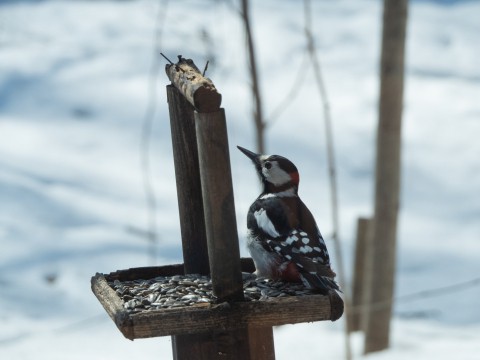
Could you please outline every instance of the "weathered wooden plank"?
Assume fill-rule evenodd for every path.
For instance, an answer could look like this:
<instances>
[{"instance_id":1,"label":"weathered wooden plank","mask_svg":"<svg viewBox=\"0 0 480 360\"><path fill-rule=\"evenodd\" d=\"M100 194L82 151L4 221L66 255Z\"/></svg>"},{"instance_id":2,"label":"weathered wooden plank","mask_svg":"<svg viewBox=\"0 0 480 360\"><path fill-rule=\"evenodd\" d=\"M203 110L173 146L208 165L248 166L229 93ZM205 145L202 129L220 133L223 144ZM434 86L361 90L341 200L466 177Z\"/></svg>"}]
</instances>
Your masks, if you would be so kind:
<instances>
[{"instance_id":1,"label":"weathered wooden plank","mask_svg":"<svg viewBox=\"0 0 480 360\"><path fill-rule=\"evenodd\" d=\"M165 276L184 275L184 264L174 264L172 265L143 267L131 268L123 270L118 270L105 275L104 276L108 281L112 281L116 280L123 281L130 281L142 279L146 280L154 278L160 276Z\"/></svg>"},{"instance_id":2,"label":"weathered wooden plank","mask_svg":"<svg viewBox=\"0 0 480 360\"><path fill-rule=\"evenodd\" d=\"M179 61L175 64L167 64L165 69L168 77L172 83L195 108L199 112L212 112L220 110L221 100L221 94L218 92L213 83L209 78L204 77L200 71L191 59L185 59L179 56Z\"/></svg>"},{"instance_id":3,"label":"weathered wooden plank","mask_svg":"<svg viewBox=\"0 0 480 360\"><path fill-rule=\"evenodd\" d=\"M133 331L133 326L131 322L131 318L129 314L125 309L123 305L123 301L119 298L115 292L108 284L103 274L98 273L91 279L91 289L110 317L115 323L124 336L129 339L133 340L134 336Z\"/></svg>"},{"instance_id":4,"label":"weathered wooden plank","mask_svg":"<svg viewBox=\"0 0 480 360\"><path fill-rule=\"evenodd\" d=\"M274 338L273 333L273 327L257 327L249 325L248 330L249 336L250 352L251 360L275 360Z\"/></svg>"},{"instance_id":5,"label":"weathered wooden plank","mask_svg":"<svg viewBox=\"0 0 480 360\"><path fill-rule=\"evenodd\" d=\"M372 241L373 219L369 218L359 218L357 222L357 228L353 276L351 310L347 311L349 331L359 331L364 330L365 324L365 317L366 313L365 308L370 291L371 282L369 278L371 274L372 246Z\"/></svg>"},{"instance_id":6,"label":"weathered wooden plank","mask_svg":"<svg viewBox=\"0 0 480 360\"><path fill-rule=\"evenodd\" d=\"M336 320L343 314L343 302L339 296L333 292L329 296L317 295L310 295L293 297L275 298L265 301L225 303L210 306L206 308L190 307L149 311L134 314L130 314L123 308L123 302L109 285L103 274L97 274L92 279L92 290L102 305L124 336L130 339L172 335L196 334L204 332L227 331L249 328L256 328L269 327L278 325L327 320ZM106 275L108 281L118 280L122 281L140 279L147 279L164 275L170 276L174 270L183 268L181 264L162 267L153 267L137 268L119 271ZM251 259L243 259L247 266L251 266ZM141 275L137 279L134 275Z\"/></svg>"},{"instance_id":7,"label":"weathered wooden plank","mask_svg":"<svg viewBox=\"0 0 480 360\"><path fill-rule=\"evenodd\" d=\"M366 327L364 353L368 353L383 350L389 347L390 337L390 321L392 316L393 302L388 302L394 297L396 258L397 226L400 201L401 166L401 131L402 125L405 60L405 45L408 10L408 0L384 0L383 16L382 49L380 65L380 84L379 117L377 135L375 181L375 208L373 232L372 272L370 302L375 303L387 302L386 306L373 312L368 308Z\"/></svg>"},{"instance_id":8,"label":"weathered wooden plank","mask_svg":"<svg viewBox=\"0 0 480 360\"><path fill-rule=\"evenodd\" d=\"M131 319L131 325L133 329L133 338L144 338L169 335L201 333L211 331L226 331L243 328L247 326L258 327L264 327L314 321L331 320L332 308L329 297L321 295L281 298L268 301L230 303L224 303L205 309L191 307L180 309L170 309L132 314Z\"/></svg>"},{"instance_id":9,"label":"weathered wooden plank","mask_svg":"<svg viewBox=\"0 0 480 360\"><path fill-rule=\"evenodd\" d=\"M221 301L243 301L243 284L240 265L240 258L231 173L226 123L224 109L210 113L195 113L195 118L203 198L210 268L214 295Z\"/></svg>"},{"instance_id":10,"label":"weathered wooden plank","mask_svg":"<svg viewBox=\"0 0 480 360\"><path fill-rule=\"evenodd\" d=\"M264 358L252 358L247 347L248 343L249 334L247 329L236 329L228 332L215 330L206 333L190 334L179 336L175 336L172 345L173 349L173 355L174 359L217 360L259 360Z\"/></svg>"},{"instance_id":11,"label":"weathered wooden plank","mask_svg":"<svg viewBox=\"0 0 480 360\"><path fill-rule=\"evenodd\" d=\"M172 264L170 265L143 267L131 268L123 270L119 270L103 275L108 281L112 281L116 280L123 281L129 281L141 279L148 280L160 276L165 276L184 275L184 264ZM251 273L255 271L253 260L250 258L241 258L240 260L241 268L243 272Z\"/></svg>"},{"instance_id":12,"label":"weathered wooden plank","mask_svg":"<svg viewBox=\"0 0 480 360\"><path fill-rule=\"evenodd\" d=\"M209 271L208 255L202 194L198 156L197 141L195 129L194 108L174 86L170 85L166 87L169 107L172 142L180 222L185 273L208 275Z\"/></svg>"}]
</instances>

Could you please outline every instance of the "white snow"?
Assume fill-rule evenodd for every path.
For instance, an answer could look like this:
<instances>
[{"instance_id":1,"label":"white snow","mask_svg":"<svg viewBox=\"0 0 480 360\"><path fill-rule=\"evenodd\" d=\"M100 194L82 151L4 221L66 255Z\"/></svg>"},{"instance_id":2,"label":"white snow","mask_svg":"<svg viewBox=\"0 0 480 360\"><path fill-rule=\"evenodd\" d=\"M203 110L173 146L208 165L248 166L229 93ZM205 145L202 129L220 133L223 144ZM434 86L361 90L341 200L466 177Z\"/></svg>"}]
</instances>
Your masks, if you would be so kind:
<instances>
[{"instance_id":1,"label":"white snow","mask_svg":"<svg viewBox=\"0 0 480 360\"><path fill-rule=\"evenodd\" d=\"M221 92L228 121L230 153L242 255L245 255L246 211L259 192L254 166L234 146L255 147L243 30L233 2L189 0L179 1L0 1L0 359L91 359L172 358L170 337L130 341L124 339L89 289L92 274L153 264L146 235L148 221L140 160L141 134L149 98L149 86L153 55L159 60L155 115L150 144L151 175L156 193L158 242L155 264L168 264L182 261L169 123L164 85L168 84L159 50L174 60L179 53L201 65L210 60L208 73ZM406 69L401 216L399 221L397 293L398 297L466 281L479 277L480 231L480 82L479 1L410 1ZM313 2L314 33L334 122L339 180L343 248L350 264L357 217L372 214L375 129L378 94L378 71L382 2L346 0ZM268 153L282 155L293 161L301 173L300 195L314 214L332 254L331 228L323 117L311 66L304 63L303 9L300 1L252 1L253 23L267 120L289 92L301 65L307 72L299 89L282 115L269 123L267 142ZM395 306L390 349L368 357L374 359L478 359L480 344L479 283L436 296L399 301ZM343 359L343 321L300 324L275 328L276 359ZM362 335L353 335L354 356L362 355ZM160 42L154 43L157 16L163 26Z\"/></svg>"}]
</instances>

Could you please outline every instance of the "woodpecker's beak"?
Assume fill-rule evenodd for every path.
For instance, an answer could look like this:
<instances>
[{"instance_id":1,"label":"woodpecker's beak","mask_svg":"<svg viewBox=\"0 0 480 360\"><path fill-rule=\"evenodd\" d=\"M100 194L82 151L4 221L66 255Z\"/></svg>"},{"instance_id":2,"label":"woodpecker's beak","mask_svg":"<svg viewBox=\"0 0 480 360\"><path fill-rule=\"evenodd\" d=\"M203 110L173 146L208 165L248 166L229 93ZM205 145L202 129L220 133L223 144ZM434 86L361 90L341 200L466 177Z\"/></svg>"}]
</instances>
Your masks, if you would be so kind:
<instances>
[{"instance_id":1,"label":"woodpecker's beak","mask_svg":"<svg viewBox=\"0 0 480 360\"><path fill-rule=\"evenodd\" d=\"M240 146L237 146L237 148L253 161L255 164L259 164L259 159L260 155L246 149Z\"/></svg>"}]
</instances>

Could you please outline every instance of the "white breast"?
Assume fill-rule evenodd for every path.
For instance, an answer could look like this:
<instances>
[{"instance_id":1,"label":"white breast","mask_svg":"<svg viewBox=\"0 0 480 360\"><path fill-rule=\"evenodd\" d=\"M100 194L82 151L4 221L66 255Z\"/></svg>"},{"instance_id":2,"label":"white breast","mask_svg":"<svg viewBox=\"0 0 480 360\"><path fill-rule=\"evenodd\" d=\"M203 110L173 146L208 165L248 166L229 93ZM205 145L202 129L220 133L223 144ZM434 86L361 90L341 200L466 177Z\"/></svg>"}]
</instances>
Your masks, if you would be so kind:
<instances>
[{"instance_id":1,"label":"white breast","mask_svg":"<svg viewBox=\"0 0 480 360\"><path fill-rule=\"evenodd\" d=\"M279 236L279 234L275 228L274 224L272 223L267 215L267 213L265 209L262 208L254 212L254 216L256 220L258 227L264 232L270 236L274 238Z\"/></svg>"},{"instance_id":2,"label":"white breast","mask_svg":"<svg viewBox=\"0 0 480 360\"><path fill-rule=\"evenodd\" d=\"M278 274L277 273L278 266L281 260L277 254L272 252L267 251L249 232L247 243L247 247L250 253L255 264L256 270L256 275L259 276L271 278L275 278Z\"/></svg>"}]
</instances>

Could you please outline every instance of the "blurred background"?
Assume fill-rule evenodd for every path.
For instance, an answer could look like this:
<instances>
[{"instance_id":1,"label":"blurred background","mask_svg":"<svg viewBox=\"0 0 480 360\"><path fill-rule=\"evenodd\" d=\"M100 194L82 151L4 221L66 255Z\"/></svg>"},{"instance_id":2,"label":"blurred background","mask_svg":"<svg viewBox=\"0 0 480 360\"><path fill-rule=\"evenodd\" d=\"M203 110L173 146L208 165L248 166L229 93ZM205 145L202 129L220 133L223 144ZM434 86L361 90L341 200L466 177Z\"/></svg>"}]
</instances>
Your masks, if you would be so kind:
<instances>
[{"instance_id":1,"label":"blurred background","mask_svg":"<svg viewBox=\"0 0 480 360\"><path fill-rule=\"evenodd\" d=\"M90 290L90 277L97 272L107 273L120 269L182 262L179 222L165 85L169 84L160 51L175 62L178 54L193 59L200 68L209 60L208 73L222 96L228 124L230 152L241 253L245 257L246 212L260 190L253 167L236 148L237 144L256 151L256 128L252 114L254 104L240 0L40 1L0 1L0 358L5 359L126 359L134 357L172 358L170 337L129 341L124 339ZM408 356L424 359L477 359L480 340L480 264L480 141L480 41L480 1L412 0L409 4L406 44L401 193L398 229L396 286L390 349L366 357L377 359L403 359ZM339 198L339 234L348 285L352 279L357 217L373 215L376 126L378 119L379 71L383 2L376 0L318 1L311 1L311 28L329 102L336 155ZM303 2L288 0L250 1L250 15L265 126L265 152L289 157L301 172L300 195L315 216L329 248L335 265L324 116L312 65L308 62ZM344 359L343 320L330 322L284 326L275 329L276 359ZM355 359L363 356L363 334L353 333L352 348Z\"/></svg>"}]
</instances>

